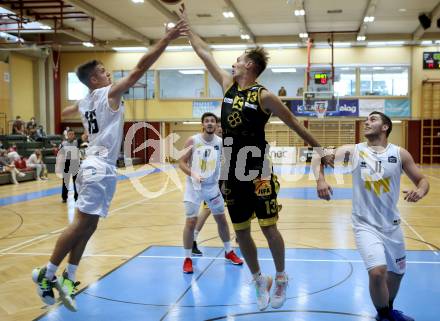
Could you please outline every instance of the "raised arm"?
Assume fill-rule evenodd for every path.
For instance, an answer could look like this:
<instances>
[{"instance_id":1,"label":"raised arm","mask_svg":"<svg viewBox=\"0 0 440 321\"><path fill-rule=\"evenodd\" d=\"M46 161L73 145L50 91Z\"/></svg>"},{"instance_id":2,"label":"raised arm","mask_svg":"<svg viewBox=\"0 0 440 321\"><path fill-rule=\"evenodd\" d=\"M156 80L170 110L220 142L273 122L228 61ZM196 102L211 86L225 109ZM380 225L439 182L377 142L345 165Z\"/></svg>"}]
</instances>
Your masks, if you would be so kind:
<instances>
[{"instance_id":1,"label":"raised arm","mask_svg":"<svg viewBox=\"0 0 440 321\"><path fill-rule=\"evenodd\" d=\"M426 177L422 174L420 170L416 165L410 153L404 148L400 148L400 155L403 169L407 175L417 188L409 191L404 191L405 195L404 199L409 202L416 202L422 198L428 193L429 189L429 183Z\"/></svg>"},{"instance_id":2,"label":"raised arm","mask_svg":"<svg viewBox=\"0 0 440 321\"><path fill-rule=\"evenodd\" d=\"M159 57L171 41L187 33L186 25L184 21L180 20L175 27L168 29L164 37L157 42L145 55L143 55L137 64L127 77L125 77L117 83L113 84L113 85L109 92L109 102L112 109L117 110L119 106L120 100L122 95L139 80L142 76L153 64Z\"/></svg>"},{"instance_id":3,"label":"raised arm","mask_svg":"<svg viewBox=\"0 0 440 321\"><path fill-rule=\"evenodd\" d=\"M61 114L64 118L65 117L71 116L79 112L78 101L73 105L69 106L64 109Z\"/></svg>"},{"instance_id":4,"label":"raised arm","mask_svg":"<svg viewBox=\"0 0 440 321\"><path fill-rule=\"evenodd\" d=\"M262 108L270 112L274 115L279 117L285 124L299 135L303 140L314 148L322 158L322 162L333 167L334 163L333 160L333 156L329 155L324 155L324 151L321 146L318 142L310 133L298 120L293 114L283 103L279 98L272 93L264 89L261 93Z\"/></svg>"},{"instance_id":5,"label":"raised arm","mask_svg":"<svg viewBox=\"0 0 440 321\"><path fill-rule=\"evenodd\" d=\"M193 31L189 24L184 4L180 8L180 15L181 19L185 21L189 29L188 32L188 37L191 44L194 50L201 60L202 60L206 67L213 77L220 85L224 91L230 86L233 81L232 76L220 67L215 60L208 45Z\"/></svg>"}]
</instances>

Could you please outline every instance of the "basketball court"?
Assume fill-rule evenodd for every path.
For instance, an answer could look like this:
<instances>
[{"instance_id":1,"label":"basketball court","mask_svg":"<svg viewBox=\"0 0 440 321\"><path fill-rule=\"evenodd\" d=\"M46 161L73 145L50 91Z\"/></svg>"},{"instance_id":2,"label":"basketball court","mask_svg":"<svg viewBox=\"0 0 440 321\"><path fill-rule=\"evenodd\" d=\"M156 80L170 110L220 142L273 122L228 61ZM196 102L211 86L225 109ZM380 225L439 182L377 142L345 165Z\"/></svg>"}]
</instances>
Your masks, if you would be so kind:
<instances>
[{"instance_id":1,"label":"basketball court","mask_svg":"<svg viewBox=\"0 0 440 321\"><path fill-rule=\"evenodd\" d=\"M38 297L31 275L33 268L46 265L58 237L74 219L75 207L71 183L67 203L61 203L61 179L54 173L53 150L66 127L73 128L78 138L84 130L79 118L61 117L61 110L84 95L84 89L74 74L77 65L92 58L102 59L115 82L127 75L150 45L162 37L165 24L177 21L177 5L158 0L87 0L41 1L12 0L0 2L0 124L0 139L6 149L14 145L27 158L32 149L42 148L49 170L48 181L22 180L17 184L0 184L0 321L149 320L247 320L360 321L375 320L376 312L369 294L368 274L356 247L352 229L352 178L344 166L325 171L334 191L332 201L319 200L310 171L310 151L302 139L276 118L271 118L266 127L266 139L273 147L270 153L281 184L278 201L282 205L278 225L286 244L286 271L289 276L286 302L281 309L258 310L251 275L246 265L235 266L225 261L224 252L214 219L209 217L197 240L202 257L193 257L194 274L182 274L183 259L182 234L185 223L183 199L185 176L175 163L186 139L200 131L200 116L207 111L219 114L222 98L221 91L185 39L175 40L140 81L125 94L124 156L118 159L118 182L108 217L102 220L87 246L78 271L77 312L71 312L59 302L52 306L45 306ZM403 201L403 191L414 187L407 176L402 174L401 195L398 203L407 251L407 270L394 306L420 321L438 321L440 313L440 104L439 38L440 1L428 0L417 3L407 0L345 0L335 3L312 0L239 0L186 0L188 15L198 33L209 43L219 64L229 72L237 56L255 44L262 45L269 51L271 62L259 80L275 94L282 85L288 92L281 100L322 145L333 148L363 142L363 121L370 111L379 110L392 117L394 129L388 141L408 149L430 184L430 193L416 204ZM10 133L17 114L26 120L35 115L50 137L40 142L18 138ZM264 235L254 219L252 229L263 273L275 275L273 260ZM228 215L233 249L242 257ZM37 25L21 25L28 18Z\"/></svg>"}]
</instances>

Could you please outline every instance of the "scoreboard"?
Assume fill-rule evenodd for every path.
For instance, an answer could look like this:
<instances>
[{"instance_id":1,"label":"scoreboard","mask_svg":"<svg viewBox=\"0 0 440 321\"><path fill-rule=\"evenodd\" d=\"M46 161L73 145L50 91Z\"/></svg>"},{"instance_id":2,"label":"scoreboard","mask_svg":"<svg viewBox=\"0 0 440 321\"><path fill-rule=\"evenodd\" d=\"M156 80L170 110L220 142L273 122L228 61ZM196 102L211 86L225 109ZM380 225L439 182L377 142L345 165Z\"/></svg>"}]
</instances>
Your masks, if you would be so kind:
<instances>
[{"instance_id":1,"label":"scoreboard","mask_svg":"<svg viewBox=\"0 0 440 321\"><path fill-rule=\"evenodd\" d=\"M440 63L439 65L440 59L440 52L424 52L423 55L423 69L437 69L437 71L440 67Z\"/></svg>"}]
</instances>

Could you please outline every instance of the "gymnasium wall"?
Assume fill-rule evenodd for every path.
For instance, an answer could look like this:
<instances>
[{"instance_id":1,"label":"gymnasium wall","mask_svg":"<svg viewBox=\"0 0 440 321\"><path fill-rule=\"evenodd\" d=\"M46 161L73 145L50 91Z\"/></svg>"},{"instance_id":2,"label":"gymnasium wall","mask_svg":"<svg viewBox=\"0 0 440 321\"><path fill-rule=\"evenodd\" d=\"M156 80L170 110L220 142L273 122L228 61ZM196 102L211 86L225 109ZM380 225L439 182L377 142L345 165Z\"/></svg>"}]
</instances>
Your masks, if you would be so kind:
<instances>
[{"instance_id":1,"label":"gymnasium wall","mask_svg":"<svg viewBox=\"0 0 440 321\"><path fill-rule=\"evenodd\" d=\"M395 64L407 64L412 66L410 73L410 79L412 110L412 117L420 117L420 103L421 81L425 78L440 78L440 71L423 71L422 66L422 51L433 50L437 48L403 46L405 47L372 48L368 47L350 48L335 48L335 65ZM92 52L67 52L61 54L61 103L63 107L72 103L67 100L67 72L73 72L78 65L85 61L92 59L100 59L109 71L132 69L142 55L141 53ZM127 101L127 120L141 120L146 118L150 120L171 120L192 118L192 100L157 100L139 101ZM197 68L204 65L194 52L165 52L152 67L152 70L176 68ZM305 65L307 60L307 52L305 48L289 49L269 50L272 65ZM228 51L214 51L214 56L221 67L230 67L243 50L230 50ZM323 63L328 64L331 60L331 49L312 49L311 62L316 63Z\"/></svg>"},{"instance_id":2,"label":"gymnasium wall","mask_svg":"<svg viewBox=\"0 0 440 321\"><path fill-rule=\"evenodd\" d=\"M35 85L34 76L35 78L34 69L34 59L22 54L11 52L9 59L10 77L10 106L11 112L9 115L10 119L15 119L16 115L20 115L24 121L28 121L29 119L37 114L37 110L35 102Z\"/></svg>"},{"instance_id":3,"label":"gymnasium wall","mask_svg":"<svg viewBox=\"0 0 440 321\"><path fill-rule=\"evenodd\" d=\"M0 60L0 113L6 114L6 119L8 120L11 118L10 113L10 81L9 64ZM8 131L7 124L3 118L0 118L0 133L5 133Z\"/></svg>"}]
</instances>

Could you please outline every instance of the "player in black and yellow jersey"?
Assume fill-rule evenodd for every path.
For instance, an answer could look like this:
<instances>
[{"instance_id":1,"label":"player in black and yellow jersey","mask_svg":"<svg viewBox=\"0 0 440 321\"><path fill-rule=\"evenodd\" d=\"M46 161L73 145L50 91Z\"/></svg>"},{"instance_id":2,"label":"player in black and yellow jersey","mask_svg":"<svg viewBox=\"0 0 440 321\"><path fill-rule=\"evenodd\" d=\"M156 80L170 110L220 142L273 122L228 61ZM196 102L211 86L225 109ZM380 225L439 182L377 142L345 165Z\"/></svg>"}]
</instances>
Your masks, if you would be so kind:
<instances>
[{"instance_id":1,"label":"player in black and yellow jersey","mask_svg":"<svg viewBox=\"0 0 440 321\"><path fill-rule=\"evenodd\" d=\"M226 181L222 190L237 237L242 254L255 280L258 306L260 310L266 309L271 301L272 308L280 308L285 301L288 279L285 271L285 252L284 241L277 227L278 213L277 194L280 185L272 171L267 155L270 148L265 139L265 126L271 115L277 116L309 144L313 147L320 147L319 143L301 124L277 96L256 82L257 78L265 69L268 61L268 56L265 50L259 47L247 51L240 55L232 66L232 75L221 69L211 54L209 46L190 28L184 6L180 10L181 16L188 24L188 37L194 50L202 60L213 77L222 87L224 94L221 116L221 123L223 131L223 145L225 161L221 179ZM273 257L277 273L274 291L269 295L273 278L261 274L255 244L251 235L251 219L256 216L266 238ZM323 164L333 164L331 156L322 157ZM319 153L323 152L320 148Z\"/></svg>"}]
</instances>

